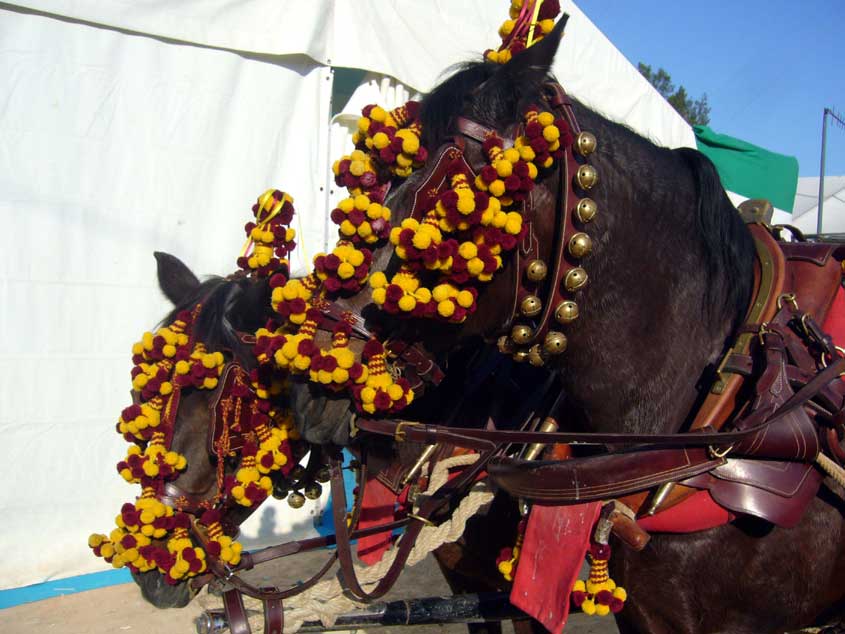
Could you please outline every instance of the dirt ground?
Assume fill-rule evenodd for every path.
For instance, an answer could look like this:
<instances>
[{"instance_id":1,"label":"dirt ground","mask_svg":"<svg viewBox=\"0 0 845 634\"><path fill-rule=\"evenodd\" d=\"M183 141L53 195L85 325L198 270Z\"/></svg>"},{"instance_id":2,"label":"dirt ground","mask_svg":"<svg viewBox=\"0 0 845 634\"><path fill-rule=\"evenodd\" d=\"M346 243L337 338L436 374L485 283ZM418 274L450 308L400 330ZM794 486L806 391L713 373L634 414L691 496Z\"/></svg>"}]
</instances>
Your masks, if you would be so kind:
<instances>
[{"instance_id":1,"label":"dirt ground","mask_svg":"<svg viewBox=\"0 0 845 634\"><path fill-rule=\"evenodd\" d=\"M0 631L4 634L109 634L113 633L166 634L192 634L196 631L194 621L203 611L197 600L184 609L157 610L145 602L134 584L123 584L18 606L0 611ZM390 600L448 594L448 588L435 562L430 558L405 571L397 585L385 599ZM253 581L285 583L303 577L314 569L317 560L322 561L325 554L313 553L262 565L250 573ZM565 630L566 634L617 634L618 630L610 617L587 617L581 614L573 614ZM465 634L466 628L462 625L374 628L378 634ZM508 624L505 631L513 633Z\"/></svg>"}]
</instances>

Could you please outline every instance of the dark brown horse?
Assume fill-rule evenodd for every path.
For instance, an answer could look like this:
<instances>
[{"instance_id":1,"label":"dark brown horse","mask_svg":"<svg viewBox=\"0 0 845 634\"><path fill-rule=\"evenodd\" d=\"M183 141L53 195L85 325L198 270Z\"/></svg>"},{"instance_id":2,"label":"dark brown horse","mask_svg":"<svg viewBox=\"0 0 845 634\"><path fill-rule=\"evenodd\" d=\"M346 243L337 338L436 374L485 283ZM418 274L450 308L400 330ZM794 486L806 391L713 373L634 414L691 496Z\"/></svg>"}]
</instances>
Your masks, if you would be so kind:
<instances>
[{"instance_id":1,"label":"dark brown horse","mask_svg":"<svg viewBox=\"0 0 845 634\"><path fill-rule=\"evenodd\" d=\"M602 182L591 194L601 211L588 228L594 247L587 264L591 283L575 295L582 316L568 327L569 349L550 363L568 397L567 425L598 432L670 433L686 429L712 378L714 367L745 314L752 291L754 247L749 233L723 191L713 165L695 150L662 148L576 102L571 106L581 126L598 137L598 149L589 157ZM750 517L704 532L686 535L656 535L642 553L617 548L612 563L614 578L629 590L629 604L617 619L624 632L776 632L839 616L845 591L841 581L845 566L842 493L824 485L798 526L787 530ZM421 112L425 145L433 151L460 134L458 117L467 118L509 136L527 104L545 104L543 90L559 42L560 28L504 66L476 63L463 66L423 100ZM340 303L363 314L374 329L385 328L440 351L478 336L493 340L510 317L513 272L506 267L480 294L477 312L459 327L392 321L369 306L368 292ZM297 421L306 438L315 443L343 440L352 414L349 401L327 396L308 384L293 386ZM533 192L535 207L542 210L535 227L544 260L550 256L556 206L561 204L560 180L550 174ZM428 173L423 169L391 192L386 204L397 213L410 209L410 198ZM464 137L466 159L476 167L484 164L479 142ZM375 269L391 271L398 265L387 248L376 256Z\"/></svg>"},{"instance_id":2,"label":"dark brown horse","mask_svg":"<svg viewBox=\"0 0 845 634\"><path fill-rule=\"evenodd\" d=\"M598 150L590 157L602 180L593 196L601 212L588 228L595 248L587 264L591 283L576 294L582 317L568 327L569 347L550 367L568 398L567 425L586 430L651 433L679 431L688 424L716 363L745 312L751 293L754 250L750 237L724 193L712 165L696 151L663 149L576 103L572 107L581 125L599 138ZM842 550L843 506L836 494L824 487L797 527L787 530L747 518L706 532L689 535L655 535L648 547L639 553L616 547L612 562L614 578L628 589L630 600L617 621L624 632L775 632L838 617L844 592L839 580L845 567ZM433 150L459 133L455 123L460 115L509 135L527 104L544 103L543 87L559 42L561 28L503 67L482 63L463 66L422 102L425 145ZM236 348L235 331L250 331L262 324L269 306L268 288L241 280L200 283L185 267L160 257L161 288L179 308L203 299L217 309L202 312L208 321L199 327L210 346ZM362 312L374 329L387 329L424 342L445 359L448 349L494 335L509 317L511 272L506 268L480 293L478 311L462 326L433 326L389 319L369 305L367 292L347 300L346 307ZM445 549L439 555L455 569L452 584L462 591L502 586L493 565L496 549L511 539L518 516L514 502L502 494L489 512L500 532L481 520L465 535L466 548ZM293 397L300 430L311 443L346 443L351 415L350 401L325 394L308 384L294 384ZM205 394L197 393L182 400L173 448L188 456L189 466L179 485L199 495L213 487L213 468L205 451ZM550 258L555 206L560 204L560 180L549 174L533 192L535 207L543 211L535 228L543 257ZM145 594L160 605L189 601L187 591L166 589L152 572L140 581ZM423 170L392 190L387 205L400 214L427 171ZM514 395L479 397L507 419ZM482 165L480 144L467 138L465 151L470 164ZM389 248L376 254L375 270L395 268ZM433 410L415 412L421 420L442 422L447 414ZM473 366L446 371L460 385Z\"/></svg>"}]
</instances>

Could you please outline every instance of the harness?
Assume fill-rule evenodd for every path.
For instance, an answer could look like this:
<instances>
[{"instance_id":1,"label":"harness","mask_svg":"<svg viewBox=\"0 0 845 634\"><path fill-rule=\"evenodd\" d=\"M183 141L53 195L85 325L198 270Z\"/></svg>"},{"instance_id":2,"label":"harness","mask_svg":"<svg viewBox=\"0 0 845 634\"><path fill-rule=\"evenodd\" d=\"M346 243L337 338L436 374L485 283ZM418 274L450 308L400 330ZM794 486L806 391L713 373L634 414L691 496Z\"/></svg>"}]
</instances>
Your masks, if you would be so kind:
<instances>
[{"instance_id":1,"label":"harness","mask_svg":"<svg viewBox=\"0 0 845 634\"><path fill-rule=\"evenodd\" d=\"M754 299L736 341L722 359L709 395L687 432L667 434L616 434L539 431L557 428L557 401L533 413L520 430L461 429L396 420L357 419L360 432L391 437L396 443L416 443L430 447L415 464L391 465L391 475L377 474L395 487L414 480L422 463L455 447L478 451L479 459L422 502L418 511L394 521L364 529L358 527L367 474L367 456L360 461L359 492L348 518L342 464L338 453L313 450L311 471L328 461L333 502L334 535L286 543L244 555L236 567L209 556L208 573L189 582L195 591L216 577L225 583L224 602L232 634L250 632L241 594L264 601L266 632L282 633L284 600L315 585L338 560L344 589L361 602L381 598L397 580L421 530L483 474L512 496L541 504L564 504L595 500L617 500L632 511L616 513L618 533L640 548L648 541L632 528L634 514L652 514L676 505L703 488L721 505L737 512L752 514L784 526L795 525L824 477L814 465L839 473L845 456L839 444L845 421L845 385L839 380L845 361L820 326L838 288L844 249L831 245L775 242L770 228L759 224L750 226L758 250ZM596 214L596 203L586 195L598 178L585 159L595 147L595 138L579 129L568 98L558 84L547 87L547 100L578 135L578 153L569 148L558 172L563 204L558 206L551 248L545 253L536 232L533 207L528 200L523 211L529 227L515 257L511 318L503 327L509 334L491 333L501 352L539 366L566 347L566 336L558 329L579 317L573 294L588 282L580 262L592 245L582 229ZM332 545L337 546L314 576L289 588L259 587L246 582L237 574L269 560ZM405 528L390 569L372 591L365 591L355 575L351 540ZM464 153L466 138L481 142L495 131L463 117L455 123L461 135L435 152L434 166L415 192L411 216L419 218L423 200L446 185L449 163L462 160L473 173ZM416 390L425 384L438 385L444 375L433 355L421 345L396 338L386 342L397 371L402 372ZM360 313L336 302L315 302L322 318L319 328L329 332L340 321L350 324L353 336L365 341L374 336ZM612 445L613 451L591 457L537 461L529 458L543 452L558 456L562 445ZM236 447L237 437L216 425L211 441L218 444L228 432L229 447ZM514 443L533 447L517 459L505 453ZM192 533L202 545L207 537L195 521ZM224 376L238 376L238 366L231 363Z\"/></svg>"}]
</instances>

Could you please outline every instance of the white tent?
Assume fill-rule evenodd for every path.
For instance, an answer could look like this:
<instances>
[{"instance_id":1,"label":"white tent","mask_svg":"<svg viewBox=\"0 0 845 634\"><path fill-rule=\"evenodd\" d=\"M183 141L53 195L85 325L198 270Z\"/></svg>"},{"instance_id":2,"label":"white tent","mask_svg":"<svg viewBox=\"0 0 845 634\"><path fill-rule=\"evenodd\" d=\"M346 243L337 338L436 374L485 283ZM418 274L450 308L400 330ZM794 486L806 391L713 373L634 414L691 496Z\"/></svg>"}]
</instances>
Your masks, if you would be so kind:
<instances>
[{"instance_id":1,"label":"white tent","mask_svg":"<svg viewBox=\"0 0 845 634\"><path fill-rule=\"evenodd\" d=\"M819 177L800 177L798 182L792 214L778 213L773 222L790 224L795 226L805 233L812 234L817 233L818 226L819 188ZM824 180L824 203L822 207L822 233L845 233L845 176L826 176Z\"/></svg>"},{"instance_id":2,"label":"white tent","mask_svg":"<svg viewBox=\"0 0 845 634\"><path fill-rule=\"evenodd\" d=\"M496 30L507 12L507 0L437 1L317 0L309 2L286 0L187 0L179 3L36 0L0 7L0 273L2 338L0 342L0 461L6 475L0 498L5 527L0 586L7 588L99 570L104 566L85 546L88 533L108 530L120 505L138 492L118 478L113 465L125 455L126 443L113 432L116 415L128 402L130 345L168 309L156 286L152 250L172 251L200 274L232 272L252 203L267 187L278 187L294 195L300 241L298 269L333 239L326 218L332 193L328 173L332 158L349 148L347 128L363 104L378 100L390 106L432 86L441 70L497 44ZM692 131L571 1L561 3L572 16L554 71L573 96L663 145L696 147ZM338 67L369 71L347 103L331 103ZM309 531L308 514L266 528L267 515L258 514L254 539L277 538L279 531ZM291 517L286 506L277 516Z\"/></svg>"}]
</instances>

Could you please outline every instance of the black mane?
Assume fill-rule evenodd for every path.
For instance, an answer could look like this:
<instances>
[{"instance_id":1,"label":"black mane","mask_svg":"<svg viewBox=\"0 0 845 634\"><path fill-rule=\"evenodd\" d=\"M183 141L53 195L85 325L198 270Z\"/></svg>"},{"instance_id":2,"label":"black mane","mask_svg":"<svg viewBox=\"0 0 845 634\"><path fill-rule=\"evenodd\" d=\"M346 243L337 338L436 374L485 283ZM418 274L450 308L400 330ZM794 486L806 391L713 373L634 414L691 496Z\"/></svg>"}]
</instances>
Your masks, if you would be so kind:
<instances>
[{"instance_id":1,"label":"black mane","mask_svg":"<svg viewBox=\"0 0 845 634\"><path fill-rule=\"evenodd\" d=\"M210 351L221 351L229 350L243 362L247 362L252 358L248 352L249 348L240 341L239 333L244 332L251 334L265 323L272 316L269 297L265 298L266 284L243 277L227 278L212 276L205 280L191 293L180 301L166 317L162 320L161 324L172 323L182 310L192 311L198 304L202 304L202 308L193 326L193 334L197 341L202 341Z\"/></svg>"}]
</instances>

